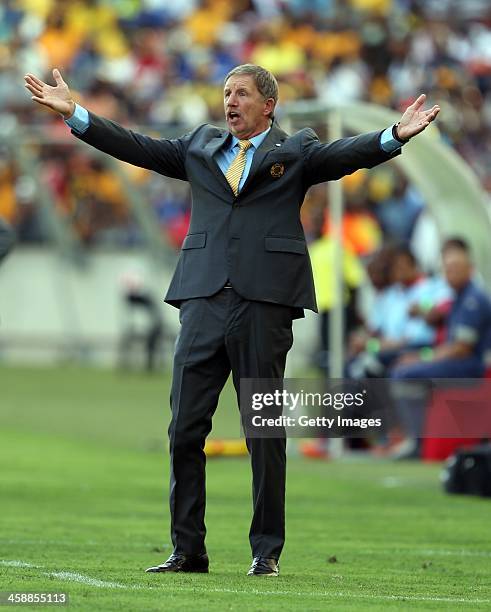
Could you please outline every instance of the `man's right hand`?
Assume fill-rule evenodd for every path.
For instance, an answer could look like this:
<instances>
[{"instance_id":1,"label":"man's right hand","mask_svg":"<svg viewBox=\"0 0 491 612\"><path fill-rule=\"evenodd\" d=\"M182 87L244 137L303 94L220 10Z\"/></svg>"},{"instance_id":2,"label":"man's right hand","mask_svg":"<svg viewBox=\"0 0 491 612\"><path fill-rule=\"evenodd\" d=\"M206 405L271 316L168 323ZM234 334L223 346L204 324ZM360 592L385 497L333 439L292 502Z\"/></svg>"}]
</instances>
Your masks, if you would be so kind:
<instances>
[{"instance_id":1,"label":"man's right hand","mask_svg":"<svg viewBox=\"0 0 491 612\"><path fill-rule=\"evenodd\" d=\"M54 111L60 113L66 119L72 116L75 110L75 103L72 98L71 93L67 85L64 81L59 70L55 68L52 73L56 83L55 87L49 85L32 74L25 75L25 87L33 94L31 98L34 101L49 108Z\"/></svg>"}]
</instances>

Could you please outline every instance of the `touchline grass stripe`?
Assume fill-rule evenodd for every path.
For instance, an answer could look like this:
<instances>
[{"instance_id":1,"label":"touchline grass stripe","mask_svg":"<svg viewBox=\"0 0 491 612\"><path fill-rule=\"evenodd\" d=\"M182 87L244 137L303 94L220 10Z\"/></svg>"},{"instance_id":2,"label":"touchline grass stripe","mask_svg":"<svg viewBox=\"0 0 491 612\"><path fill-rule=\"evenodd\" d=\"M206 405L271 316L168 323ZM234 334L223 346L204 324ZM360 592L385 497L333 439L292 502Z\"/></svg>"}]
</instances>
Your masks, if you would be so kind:
<instances>
[{"instance_id":1,"label":"touchline grass stripe","mask_svg":"<svg viewBox=\"0 0 491 612\"><path fill-rule=\"evenodd\" d=\"M223 593L264 596L286 596L319 598L334 597L348 599L355 598L388 601L408 601L475 604L491 604L491 599L442 597L434 596L417 596L401 594L393 595L379 595L371 593L357 593L334 591L317 592L282 590L264 590L252 588L246 590L242 589L194 586L172 585L172 590L182 592L217 593ZM137 584L131 585L101 580L74 572L66 571L53 572L41 571L43 575L69 582L76 582L98 588L133 589L145 589L152 590L161 588L170 585L162 580L172 579L172 575L161 576L162 581L157 583L155 587ZM0 560L0 565L8 567L42 569L42 567L18 560ZM257 578L251 578L251 582L257 580Z\"/></svg>"}]
</instances>

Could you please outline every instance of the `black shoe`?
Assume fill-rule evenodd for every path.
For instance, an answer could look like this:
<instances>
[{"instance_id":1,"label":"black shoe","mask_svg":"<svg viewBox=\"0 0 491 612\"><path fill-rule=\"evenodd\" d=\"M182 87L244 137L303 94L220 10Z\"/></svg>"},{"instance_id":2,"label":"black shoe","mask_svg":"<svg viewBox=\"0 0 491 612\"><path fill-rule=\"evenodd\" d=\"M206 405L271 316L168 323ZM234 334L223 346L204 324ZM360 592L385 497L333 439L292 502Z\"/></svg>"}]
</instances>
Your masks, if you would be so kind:
<instances>
[{"instance_id":1,"label":"black shoe","mask_svg":"<svg viewBox=\"0 0 491 612\"><path fill-rule=\"evenodd\" d=\"M254 558L250 569L247 575L268 576L279 576L279 562L275 558L259 557Z\"/></svg>"},{"instance_id":2,"label":"black shoe","mask_svg":"<svg viewBox=\"0 0 491 612\"><path fill-rule=\"evenodd\" d=\"M201 573L208 573L209 562L207 554L195 555L187 556L173 553L166 562L160 565L148 568L146 572L154 573L165 572L178 572Z\"/></svg>"}]
</instances>

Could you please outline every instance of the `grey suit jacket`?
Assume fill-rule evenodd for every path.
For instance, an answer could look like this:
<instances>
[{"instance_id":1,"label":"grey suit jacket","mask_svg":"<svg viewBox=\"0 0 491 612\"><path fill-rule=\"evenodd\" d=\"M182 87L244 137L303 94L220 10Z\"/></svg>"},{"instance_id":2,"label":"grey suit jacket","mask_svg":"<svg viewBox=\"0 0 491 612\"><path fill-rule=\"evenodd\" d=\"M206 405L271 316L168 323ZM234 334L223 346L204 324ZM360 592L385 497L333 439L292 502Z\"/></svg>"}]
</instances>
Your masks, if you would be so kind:
<instances>
[{"instance_id":1,"label":"grey suit jacket","mask_svg":"<svg viewBox=\"0 0 491 612\"><path fill-rule=\"evenodd\" d=\"M317 311L311 266L299 213L306 191L311 185L340 178L361 168L370 168L399 154L400 149L389 155L380 148L380 131L322 144L312 129L306 128L289 137L276 123L255 153L248 177L239 195L235 196L214 158L229 136L227 131L208 124L201 125L191 132L175 140L155 139L137 133L90 113L90 128L82 135L72 132L82 140L119 159L190 183L192 194L192 212L188 234L183 243L177 267L164 300L178 307L183 300L213 295L229 280L237 292L246 299L277 303L293 307L297 314L303 307Z\"/></svg>"}]
</instances>

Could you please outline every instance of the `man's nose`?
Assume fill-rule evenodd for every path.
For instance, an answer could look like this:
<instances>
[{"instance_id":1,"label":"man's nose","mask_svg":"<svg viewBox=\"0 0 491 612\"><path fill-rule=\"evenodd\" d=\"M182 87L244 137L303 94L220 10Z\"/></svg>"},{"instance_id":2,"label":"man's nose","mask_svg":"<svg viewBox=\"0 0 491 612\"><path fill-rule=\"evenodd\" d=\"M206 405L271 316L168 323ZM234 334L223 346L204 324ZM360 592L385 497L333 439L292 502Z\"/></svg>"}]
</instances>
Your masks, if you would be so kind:
<instances>
[{"instance_id":1,"label":"man's nose","mask_svg":"<svg viewBox=\"0 0 491 612\"><path fill-rule=\"evenodd\" d=\"M228 106L236 106L238 101L238 99L236 95L231 93L228 99Z\"/></svg>"}]
</instances>

